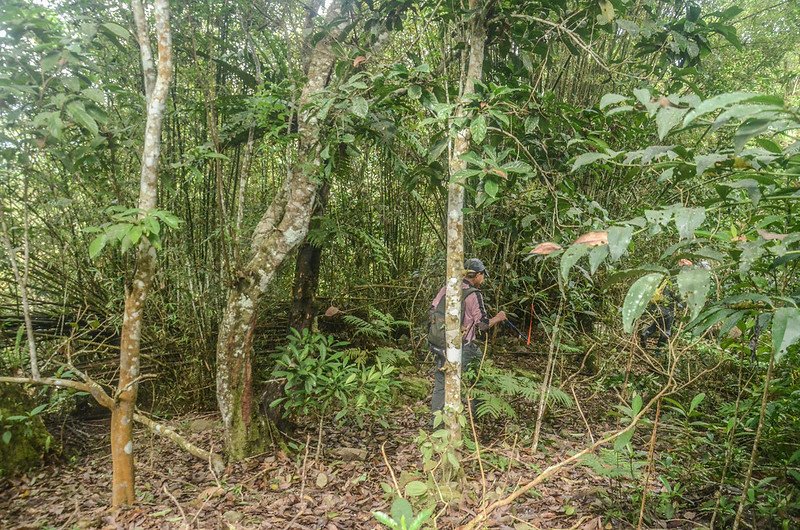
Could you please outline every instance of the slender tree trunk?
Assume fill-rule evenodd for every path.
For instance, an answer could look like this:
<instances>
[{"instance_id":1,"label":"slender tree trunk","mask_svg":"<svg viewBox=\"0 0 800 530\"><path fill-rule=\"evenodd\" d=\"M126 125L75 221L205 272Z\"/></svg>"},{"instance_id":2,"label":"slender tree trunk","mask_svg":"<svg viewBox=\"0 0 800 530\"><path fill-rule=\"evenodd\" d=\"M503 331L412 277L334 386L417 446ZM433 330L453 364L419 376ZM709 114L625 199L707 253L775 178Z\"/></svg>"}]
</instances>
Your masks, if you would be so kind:
<instances>
[{"instance_id":1,"label":"slender tree trunk","mask_svg":"<svg viewBox=\"0 0 800 530\"><path fill-rule=\"evenodd\" d=\"M296 263L295 276L292 295L293 295L289 326L300 331L311 327L314 315L314 306L319 280L319 273L321 264L322 248L306 241L299 248ZM318 216L323 215L327 206L330 187L326 182L320 189L318 202L313 215Z\"/></svg>"},{"instance_id":2,"label":"slender tree trunk","mask_svg":"<svg viewBox=\"0 0 800 530\"><path fill-rule=\"evenodd\" d=\"M451 433L451 440L455 442L461 439L461 429L458 417L462 409L461 396L461 371L462 349L461 316L461 281L464 270L464 220L463 216L464 194L464 187L462 183L453 181L452 176L466 168L466 162L460 158L470 150L470 129L466 127L457 133L449 156L449 170L447 228L447 271L445 313L447 360L444 367L445 373L445 400L444 411L445 423ZM470 24L469 43L469 59L461 93L462 100L475 92L474 83L481 80L483 66L486 35L484 5L482 0L470 0L470 11L474 13ZM462 103L457 107L456 115L462 115L465 110Z\"/></svg>"},{"instance_id":3,"label":"slender tree trunk","mask_svg":"<svg viewBox=\"0 0 800 530\"><path fill-rule=\"evenodd\" d=\"M136 271L131 285L127 287L120 347L120 365L118 385L112 410L111 427L111 447L113 467L112 504L116 506L135 502L132 426L137 395L140 364L139 358L143 308L146 296L152 284L157 265L155 249L145 237L139 243L136 260ZM157 207L157 175L161 141L161 130L172 73L172 51L168 0L156 0L154 4L155 27L158 46L157 74L154 83L149 77L149 69L145 66L145 86L153 88L147 91L147 116L141 166L139 206L141 217ZM143 62L152 57L149 51L149 38L144 20L139 18L144 12L140 0L131 0Z\"/></svg>"},{"instance_id":4,"label":"slender tree trunk","mask_svg":"<svg viewBox=\"0 0 800 530\"><path fill-rule=\"evenodd\" d=\"M298 100L298 139L297 159L291 166L281 189L258 224L253 235L250 260L239 273L237 281L230 292L219 332L217 346L217 398L223 421L228 459L237 461L269 442L269 425L253 414L258 410L253 398L251 354L257 306L287 255L299 245L307 234L318 190L321 164L320 123L313 119L309 107L312 98L326 87L335 62L333 46L336 37L343 27L343 22L314 45L310 52L307 81ZM336 1L328 8L326 25L335 21L342 13L342 2Z\"/></svg>"}]
</instances>

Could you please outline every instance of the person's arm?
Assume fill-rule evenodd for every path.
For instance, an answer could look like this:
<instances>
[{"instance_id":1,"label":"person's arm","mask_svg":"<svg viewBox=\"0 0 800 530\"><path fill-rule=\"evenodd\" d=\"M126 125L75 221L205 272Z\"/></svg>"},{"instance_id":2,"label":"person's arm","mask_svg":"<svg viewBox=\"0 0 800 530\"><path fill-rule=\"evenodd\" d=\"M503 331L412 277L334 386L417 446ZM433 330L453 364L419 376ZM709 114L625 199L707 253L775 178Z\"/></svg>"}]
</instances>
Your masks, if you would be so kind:
<instances>
[{"instance_id":1,"label":"person's arm","mask_svg":"<svg viewBox=\"0 0 800 530\"><path fill-rule=\"evenodd\" d=\"M507 319L505 312L501 310L495 316L490 319L489 320L489 327L493 327L495 325Z\"/></svg>"}]
</instances>

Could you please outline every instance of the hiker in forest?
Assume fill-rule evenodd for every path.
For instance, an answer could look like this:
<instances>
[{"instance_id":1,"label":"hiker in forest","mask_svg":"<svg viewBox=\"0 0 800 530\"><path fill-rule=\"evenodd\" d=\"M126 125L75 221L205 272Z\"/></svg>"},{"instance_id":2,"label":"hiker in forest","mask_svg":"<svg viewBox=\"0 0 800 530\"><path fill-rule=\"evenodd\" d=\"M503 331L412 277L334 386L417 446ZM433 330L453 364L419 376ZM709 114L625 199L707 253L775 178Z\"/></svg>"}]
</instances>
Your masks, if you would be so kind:
<instances>
[{"instance_id":1,"label":"hiker in forest","mask_svg":"<svg viewBox=\"0 0 800 530\"><path fill-rule=\"evenodd\" d=\"M462 327L462 361L461 365L462 373L473 363L480 360L483 354L483 348L477 338L479 332L484 332L498 323L506 320L505 311L500 311L493 317L488 317L480 288L488 274L482 261L476 258L472 258L465 261L465 273L462 282ZM443 286L431 303L429 311L429 347L434 356L435 363L434 384L431 406L433 412L441 410L444 404L445 388L445 375L443 370L446 360L446 344L444 328L446 286Z\"/></svg>"}]
</instances>

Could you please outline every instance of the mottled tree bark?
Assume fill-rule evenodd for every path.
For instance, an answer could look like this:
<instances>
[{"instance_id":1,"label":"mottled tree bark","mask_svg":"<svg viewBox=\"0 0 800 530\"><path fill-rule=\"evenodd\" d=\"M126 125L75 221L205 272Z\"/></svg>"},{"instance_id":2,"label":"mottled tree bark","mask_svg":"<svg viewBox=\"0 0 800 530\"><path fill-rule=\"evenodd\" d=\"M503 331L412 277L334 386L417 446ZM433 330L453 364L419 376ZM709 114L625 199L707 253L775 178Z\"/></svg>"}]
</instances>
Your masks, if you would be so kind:
<instances>
[{"instance_id":1,"label":"mottled tree bark","mask_svg":"<svg viewBox=\"0 0 800 530\"><path fill-rule=\"evenodd\" d=\"M336 37L343 27L344 23L337 25L310 49L306 83L298 101L298 155L289 170L283 185L254 230L250 261L239 271L237 280L230 293L219 331L217 346L217 398L223 421L227 454L230 461L238 461L270 441L268 421L257 416L258 406L254 401L252 381L252 345L258 304L287 255L301 243L307 234L321 178L321 161L320 126L309 105L314 97L327 86L335 61L333 46ZM335 1L328 7L325 26L333 24L342 15L342 2Z\"/></svg>"},{"instance_id":2,"label":"mottled tree bark","mask_svg":"<svg viewBox=\"0 0 800 530\"><path fill-rule=\"evenodd\" d=\"M445 403L443 409L445 424L451 433L451 441L455 442L461 440L461 428L458 417L463 408L461 400L461 372L462 350L461 313L461 282L464 271L464 222L463 218L464 190L463 183L454 181L452 176L466 168L466 162L460 158L470 150L470 131L468 126L457 133L450 152L449 161L450 182L448 186L447 241L447 271L445 313L445 328L447 361L444 366L445 376ZM469 27L469 59L461 92L462 103L456 108L456 117L465 113L463 100L474 92L474 83L481 80L486 36L484 6L482 0L470 0L470 11L474 14Z\"/></svg>"},{"instance_id":3,"label":"mottled tree bark","mask_svg":"<svg viewBox=\"0 0 800 530\"><path fill-rule=\"evenodd\" d=\"M289 327L301 331L312 326L314 315L314 305L319 282L319 275L321 263L322 248L306 241L299 247L296 262L295 275L292 293L292 304L290 312ZM327 204L330 187L326 182L321 188L313 216L317 217L324 214Z\"/></svg>"},{"instance_id":4,"label":"mottled tree bark","mask_svg":"<svg viewBox=\"0 0 800 530\"><path fill-rule=\"evenodd\" d=\"M113 468L112 505L132 504L135 500L132 426L138 388L140 343L144 302L152 284L157 265L155 248L143 236L137 249L136 268L132 283L126 288L125 304L120 346L120 365L118 385L112 409L111 428L111 447ZM142 57L147 91L147 115L141 165L139 203L140 217L157 207L157 181L163 116L165 112L169 86L172 78L172 50L168 0L156 0L154 4L155 28L158 46L158 58L156 78L152 83L151 74L146 64L148 58L152 62L143 7L140 0L131 0Z\"/></svg>"}]
</instances>

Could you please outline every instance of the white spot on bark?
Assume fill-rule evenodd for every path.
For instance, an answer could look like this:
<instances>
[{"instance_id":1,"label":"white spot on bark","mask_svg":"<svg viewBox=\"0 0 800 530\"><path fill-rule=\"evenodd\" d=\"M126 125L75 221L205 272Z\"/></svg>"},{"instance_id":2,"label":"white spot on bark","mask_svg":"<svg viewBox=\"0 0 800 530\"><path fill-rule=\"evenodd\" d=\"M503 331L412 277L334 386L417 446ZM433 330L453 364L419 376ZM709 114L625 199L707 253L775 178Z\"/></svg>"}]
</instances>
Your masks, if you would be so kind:
<instances>
[{"instance_id":1,"label":"white spot on bark","mask_svg":"<svg viewBox=\"0 0 800 530\"><path fill-rule=\"evenodd\" d=\"M124 452L129 455L132 454L133 447L132 442L133 441L128 441L128 442L124 447Z\"/></svg>"},{"instance_id":2,"label":"white spot on bark","mask_svg":"<svg viewBox=\"0 0 800 530\"><path fill-rule=\"evenodd\" d=\"M123 425L127 425L130 423L130 419L127 415L123 415L120 420L120 423Z\"/></svg>"}]
</instances>

